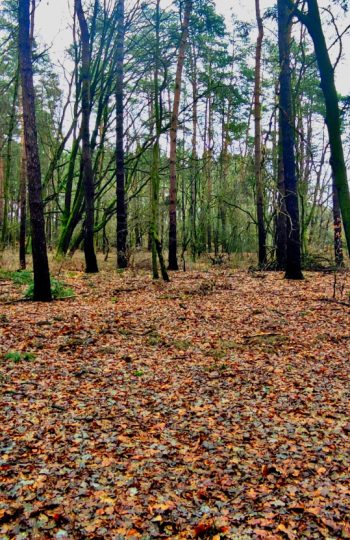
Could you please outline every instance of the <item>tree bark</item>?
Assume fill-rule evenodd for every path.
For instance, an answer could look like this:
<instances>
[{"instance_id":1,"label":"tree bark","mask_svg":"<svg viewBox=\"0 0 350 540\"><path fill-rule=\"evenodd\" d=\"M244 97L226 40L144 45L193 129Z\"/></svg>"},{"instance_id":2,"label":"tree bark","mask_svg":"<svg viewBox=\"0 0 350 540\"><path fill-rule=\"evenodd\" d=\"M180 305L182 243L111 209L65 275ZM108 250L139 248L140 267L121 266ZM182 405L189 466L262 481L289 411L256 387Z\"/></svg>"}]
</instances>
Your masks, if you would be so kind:
<instances>
[{"instance_id":1,"label":"tree bark","mask_svg":"<svg viewBox=\"0 0 350 540\"><path fill-rule=\"evenodd\" d=\"M19 109L20 113L21 133L20 148L20 162L19 189L20 211L20 221L19 244L19 257L20 267L22 270L26 268L26 235L27 203L27 191L26 156L24 135L23 112L22 97L20 92L20 105Z\"/></svg>"},{"instance_id":2,"label":"tree bark","mask_svg":"<svg viewBox=\"0 0 350 540\"><path fill-rule=\"evenodd\" d=\"M321 88L324 96L326 109L326 120L329 136L331 158L330 163L340 205L348 251L350 255L350 193L349 188L341 134L341 122L338 96L335 84L335 75L324 34L317 0L307 0L308 13L306 14L296 9L294 13L307 28L313 41L317 61L321 80Z\"/></svg>"},{"instance_id":3,"label":"tree bark","mask_svg":"<svg viewBox=\"0 0 350 540\"><path fill-rule=\"evenodd\" d=\"M204 152L205 160L204 165L206 176L206 190L207 188L206 198L205 233L206 244L208 253L211 253L212 249L212 222L211 218L212 214L212 171L213 149L213 115L212 104L213 98L210 90L207 98L206 107L206 113L207 117L205 122L206 126L204 129L205 135L205 154ZM210 64L209 71L210 75L209 89L211 88L212 80L212 70Z\"/></svg>"},{"instance_id":4,"label":"tree bark","mask_svg":"<svg viewBox=\"0 0 350 540\"><path fill-rule=\"evenodd\" d=\"M190 237L192 257L194 261L197 254L197 232L196 227L197 219L196 221L197 207L197 187L198 165L197 140L198 107L197 103L198 89L197 60L195 46L193 45L191 53L191 72L192 97L193 105L192 117L191 160L191 188L190 211Z\"/></svg>"},{"instance_id":5,"label":"tree bark","mask_svg":"<svg viewBox=\"0 0 350 540\"><path fill-rule=\"evenodd\" d=\"M162 251L162 245L159 236L159 201L160 179L159 169L160 153L160 139L162 128L162 98L161 100L162 88L159 84L160 56L160 0L156 0L155 32L156 41L154 63L154 114L155 138L152 150L151 179L151 214L150 233L152 240L152 265L153 279L159 279L157 259L158 258L160 266L162 277L164 281L169 281L169 277L166 268Z\"/></svg>"},{"instance_id":6,"label":"tree bark","mask_svg":"<svg viewBox=\"0 0 350 540\"><path fill-rule=\"evenodd\" d=\"M124 9L124 0L119 0L117 8L117 36L116 59L116 184L117 206L117 264L118 268L125 268L128 266L127 255L127 208L125 197L125 173L124 150L124 40L125 32Z\"/></svg>"},{"instance_id":7,"label":"tree bark","mask_svg":"<svg viewBox=\"0 0 350 540\"><path fill-rule=\"evenodd\" d=\"M85 273L94 273L98 272L98 268L94 245L94 177L92 165L90 139L90 109L91 105L90 101L91 75L90 71L91 61L90 38L87 22L82 7L81 0L75 0L75 8L79 23L81 35L82 59L81 75L82 81L82 118L81 127L82 149L82 171L85 200L84 246L85 262L86 264Z\"/></svg>"},{"instance_id":8,"label":"tree bark","mask_svg":"<svg viewBox=\"0 0 350 540\"><path fill-rule=\"evenodd\" d=\"M6 154L5 169L3 189L4 204L1 237L1 242L4 247L9 240L8 236L8 219L10 214L9 209L10 198L9 197L10 180L12 169L12 153L13 149L12 146L16 124L16 109L18 97L19 82L20 74L18 69L15 76L13 95L12 99L8 130L6 149Z\"/></svg>"},{"instance_id":9,"label":"tree bark","mask_svg":"<svg viewBox=\"0 0 350 540\"><path fill-rule=\"evenodd\" d=\"M255 169L256 191L257 218L258 236L258 260L261 267L265 266L267 261L266 246L266 233L264 221L264 191L262 173L262 160L261 137L261 68L262 46L264 31L260 8L260 0L255 0L256 17L258 29L258 34L256 47L255 68L254 110L255 132Z\"/></svg>"},{"instance_id":10,"label":"tree bark","mask_svg":"<svg viewBox=\"0 0 350 540\"><path fill-rule=\"evenodd\" d=\"M4 190L4 161L2 156L0 154L0 228L2 231L4 216L4 199L5 195Z\"/></svg>"},{"instance_id":11,"label":"tree bark","mask_svg":"<svg viewBox=\"0 0 350 540\"><path fill-rule=\"evenodd\" d=\"M342 241L342 226L341 213L338 196L338 192L336 188L335 182L333 180L332 185L333 207L333 215L334 237L334 249L335 263L338 268L344 266L344 261Z\"/></svg>"},{"instance_id":12,"label":"tree bark","mask_svg":"<svg viewBox=\"0 0 350 540\"><path fill-rule=\"evenodd\" d=\"M177 187L176 164L177 140L178 121L181 92L182 75L185 57L185 52L188 39L190 17L192 9L192 0L185 0L185 5L184 18L182 24L182 30L178 56L175 83L174 99L172 111L170 133L170 186L169 209L169 255L168 268L171 270L178 270L177 253Z\"/></svg>"},{"instance_id":13,"label":"tree bark","mask_svg":"<svg viewBox=\"0 0 350 540\"><path fill-rule=\"evenodd\" d=\"M283 149L281 129L281 113L279 110L278 149L277 180L277 205L276 228L276 259L277 267L276 269L281 271L286 269L287 251L287 213L285 201L285 186L284 177L283 154Z\"/></svg>"},{"instance_id":14,"label":"tree bark","mask_svg":"<svg viewBox=\"0 0 350 540\"><path fill-rule=\"evenodd\" d=\"M30 0L21 0L18 5L19 35L19 60L22 89L24 134L27 163L27 171L31 228L34 277L34 290L33 299L39 301L51 301L52 299L45 233L45 227L41 187L41 172L37 139L37 132L35 110L35 97L33 80L32 57L30 34Z\"/></svg>"},{"instance_id":15,"label":"tree bark","mask_svg":"<svg viewBox=\"0 0 350 540\"><path fill-rule=\"evenodd\" d=\"M299 210L297 188L297 180L295 158L295 148L294 123L292 105L291 82L290 55L291 29L291 13L286 0L278 0L278 34L280 69L280 105L284 176L285 190L285 200L287 216L287 253L285 278L297 280L304 278L301 269L301 252L300 239Z\"/></svg>"}]
</instances>

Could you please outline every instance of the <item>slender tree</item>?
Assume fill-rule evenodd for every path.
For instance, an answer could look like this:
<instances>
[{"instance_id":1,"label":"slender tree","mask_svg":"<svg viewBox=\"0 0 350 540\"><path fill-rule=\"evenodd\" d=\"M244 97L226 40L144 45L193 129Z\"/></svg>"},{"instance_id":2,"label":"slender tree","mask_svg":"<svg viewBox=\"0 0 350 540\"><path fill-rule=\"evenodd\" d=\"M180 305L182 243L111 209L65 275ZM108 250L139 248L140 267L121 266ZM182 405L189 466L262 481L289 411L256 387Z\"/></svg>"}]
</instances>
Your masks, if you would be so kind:
<instances>
[{"instance_id":1,"label":"slender tree","mask_svg":"<svg viewBox=\"0 0 350 540\"><path fill-rule=\"evenodd\" d=\"M32 55L30 33L30 0L21 0L18 5L19 37L19 61L22 91L24 135L27 164L27 171L31 228L34 277L34 300L41 301L52 301L49 267L46 244L44 215L41 188L41 171L38 147L35 108L35 97L33 81Z\"/></svg>"},{"instance_id":2,"label":"slender tree","mask_svg":"<svg viewBox=\"0 0 350 540\"><path fill-rule=\"evenodd\" d=\"M179 48L176 71L174 96L171 119L170 136L170 186L169 209L169 257L168 268L171 270L178 270L177 253L177 184L176 167L177 145L177 136L181 90L182 76L185 57L185 52L188 39L190 18L193 4L192 0L185 0L184 17L182 23L181 38Z\"/></svg>"},{"instance_id":3,"label":"slender tree","mask_svg":"<svg viewBox=\"0 0 350 540\"><path fill-rule=\"evenodd\" d=\"M22 97L20 92L20 118L21 130L20 149L21 153L20 158L19 188L20 217L19 247L19 260L21 269L26 269L26 230L27 208L27 184L26 161L26 156L24 136L23 115Z\"/></svg>"},{"instance_id":4,"label":"slender tree","mask_svg":"<svg viewBox=\"0 0 350 540\"><path fill-rule=\"evenodd\" d=\"M197 230L196 225L197 201L198 179L198 163L197 140L198 116L197 95L198 97L197 53L194 39L192 39L191 48L191 54L190 58L191 72L192 102L193 100L192 119L191 156L191 169L190 198L190 239L192 258L195 260L197 253Z\"/></svg>"},{"instance_id":5,"label":"slender tree","mask_svg":"<svg viewBox=\"0 0 350 540\"><path fill-rule=\"evenodd\" d=\"M340 267L344 266L344 261L342 239L342 224L340 206L339 207L338 191L336 186L334 180L332 181L333 215L334 237L334 254L336 266Z\"/></svg>"},{"instance_id":6,"label":"slender tree","mask_svg":"<svg viewBox=\"0 0 350 540\"><path fill-rule=\"evenodd\" d=\"M258 245L259 243L258 255L259 265L263 267L267 263L266 246L266 233L264 221L264 191L262 173L262 158L261 135L261 67L262 45L264 34L263 20L262 20L259 0L255 0L256 17L258 29L258 34L256 46L255 69L254 109L255 133L255 170L256 192L257 215L258 237Z\"/></svg>"},{"instance_id":7,"label":"slender tree","mask_svg":"<svg viewBox=\"0 0 350 540\"><path fill-rule=\"evenodd\" d=\"M159 85L160 57L160 23L161 17L160 0L156 0L155 21L155 32L154 71L153 77L154 87L154 114L155 134L152 152L151 177L151 218L150 231L152 242L152 263L153 279L159 279L157 259L158 258L160 266L162 277L164 281L170 281L163 256L161 242L159 236L159 201L160 179L159 167L160 165L160 139L162 131L162 95L166 81L166 75L164 78L163 85Z\"/></svg>"},{"instance_id":8,"label":"slender tree","mask_svg":"<svg viewBox=\"0 0 350 540\"><path fill-rule=\"evenodd\" d=\"M331 61L328 48L322 26L319 8L317 0L306 0L306 4L308 9L307 13L303 12L295 7L291 0L286 0L296 16L306 26L313 41L318 66L321 80L321 88L325 99L326 113L325 118L329 135L330 151L331 157L330 161L334 182L336 189L342 216L345 235L349 254L350 254L350 194L345 160L341 134L341 121L338 96L335 84L335 70Z\"/></svg>"},{"instance_id":9,"label":"slender tree","mask_svg":"<svg viewBox=\"0 0 350 540\"><path fill-rule=\"evenodd\" d=\"M287 251L287 214L285 198L285 187L284 174L283 153L281 120L282 113L279 109L278 114L278 127L277 170L277 203L276 226L276 233L275 237L276 247L276 269L281 271L286 269Z\"/></svg>"},{"instance_id":10,"label":"slender tree","mask_svg":"<svg viewBox=\"0 0 350 540\"><path fill-rule=\"evenodd\" d=\"M118 268L126 268L128 264L126 253L127 249L127 209L125 197L125 174L124 151L124 47L125 33L124 0L119 0L117 8L117 34L116 57L116 183L117 205L117 262Z\"/></svg>"},{"instance_id":11,"label":"slender tree","mask_svg":"<svg viewBox=\"0 0 350 540\"><path fill-rule=\"evenodd\" d=\"M3 188L4 206L1 236L2 244L5 245L8 234L9 201L10 197L9 196L10 180L12 169L12 146L16 124L16 109L18 97L19 83L20 74L18 69L16 70L14 88L12 99L9 122L8 134L6 148L6 155Z\"/></svg>"},{"instance_id":12,"label":"slender tree","mask_svg":"<svg viewBox=\"0 0 350 540\"><path fill-rule=\"evenodd\" d=\"M303 275L301 269L301 257L300 234L296 167L295 162L295 146L291 83L290 53L291 35L291 11L288 6L288 0L278 0L278 36L280 68L280 103L281 125L281 137L283 156L283 161L285 192L285 201L287 216L287 247L286 270L285 277L288 279L303 280Z\"/></svg>"},{"instance_id":13,"label":"slender tree","mask_svg":"<svg viewBox=\"0 0 350 540\"><path fill-rule=\"evenodd\" d=\"M90 64L91 66L91 58L90 35L85 15L82 6L81 0L75 0L75 8L79 23L81 36L81 58L82 64L81 68L82 90L82 115L81 128L82 150L82 160L81 165L85 199L84 247L85 261L86 265L85 269L86 273L94 273L98 272L98 268L94 245L94 176L91 156L90 133L90 113L91 101L90 97L91 81Z\"/></svg>"},{"instance_id":14,"label":"slender tree","mask_svg":"<svg viewBox=\"0 0 350 540\"><path fill-rule=\"evenodd\" d=\"M4 201L5 197L4 188L4 161L2 155L0 155L0 229L2 230L3 223L4 217Z\"/></svg>"}]
</instances>

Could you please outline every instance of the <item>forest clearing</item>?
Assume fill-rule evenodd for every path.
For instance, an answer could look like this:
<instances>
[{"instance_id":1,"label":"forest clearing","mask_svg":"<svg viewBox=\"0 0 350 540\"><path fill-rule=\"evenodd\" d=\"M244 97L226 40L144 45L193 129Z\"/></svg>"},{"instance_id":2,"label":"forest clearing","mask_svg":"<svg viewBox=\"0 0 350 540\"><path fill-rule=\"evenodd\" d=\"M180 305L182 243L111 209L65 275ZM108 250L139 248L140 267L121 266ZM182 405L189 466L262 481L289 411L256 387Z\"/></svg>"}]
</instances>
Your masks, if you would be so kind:
<instances>
[{"instance_id":1,"label":"forest clearing","mask_svg":"<svg viewBox=\"0 0 350 540\"><path fill-rule=\"evenodd\" d=\"M350 540L350 187L350 0L0 0L0 540L187 540Z\"/></svg>"},{"instance_id":2,"label":"forest clearing","mask_svg":"<svg viewBox=\"0 0 350 540\"><path fill-rule=\"evenodd\" d=\"M152 281L148 272L102 270L97 276L73 270L62 271L61 277L76 296L52 303L10 302L20 298L23 288L1 278L1 448L2 503L0 508L1 538L106 538L180 538L245 539L350 538L349 365L350 347L348 294L350 286L348 273L339 275L334 298L334 274L307 273L304 281L285 281L282 274L203 268L199 271L171 275L171 282ZM20 357L4 357L10 351L20 353Z\"/></svg>"}]
</instances>

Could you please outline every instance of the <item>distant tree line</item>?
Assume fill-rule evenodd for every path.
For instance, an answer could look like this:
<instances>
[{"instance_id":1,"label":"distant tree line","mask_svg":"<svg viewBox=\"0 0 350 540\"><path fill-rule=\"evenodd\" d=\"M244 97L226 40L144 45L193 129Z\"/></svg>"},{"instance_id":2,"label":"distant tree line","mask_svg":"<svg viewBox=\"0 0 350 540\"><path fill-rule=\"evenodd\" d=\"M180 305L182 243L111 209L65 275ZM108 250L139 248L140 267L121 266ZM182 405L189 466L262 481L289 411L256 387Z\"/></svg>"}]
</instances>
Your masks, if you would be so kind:
<instances>
[{"instance_id":1,"label":"distant tree line","mask_svg":"<svg viewBox=\"0 0 350 540\"><path fill-rule=\"evenodd\" d=\"M332 10L321 9L316 0L278 0L276 6L263 13L259 0L255 0L256 20L250 24L233 17L229 27L216 11L213 0L181 0L164 10L159 0L124 4L124 0L109 2L75 0L72 24L72 38L61 73L53 64L48 50L38 41L35 30L36 0L3 0L0 19L0 249L18 247L21 269L26 267L26 253L32 251L35 280L34 297L38 300L51 300L47 251L52 249L57 257L71 256L80 248L85 253L86 272L98 272L97 252L116 249L116 266L127 268L131 253L137 249L149 250L154 278L169 279L169 273L207 253L216 258L225 253L256 253L259 268L284 270L287 279L303 279L302 266L309 256L334 252L334 265L344 265L342 233L349 252L350 246L350 199L347 175L348 110L349 98L338 95L334 75L341 56L346 2L333 2ZM336 36L331 43L323 30L330 21Z\"/></svg>"}]
</instances>

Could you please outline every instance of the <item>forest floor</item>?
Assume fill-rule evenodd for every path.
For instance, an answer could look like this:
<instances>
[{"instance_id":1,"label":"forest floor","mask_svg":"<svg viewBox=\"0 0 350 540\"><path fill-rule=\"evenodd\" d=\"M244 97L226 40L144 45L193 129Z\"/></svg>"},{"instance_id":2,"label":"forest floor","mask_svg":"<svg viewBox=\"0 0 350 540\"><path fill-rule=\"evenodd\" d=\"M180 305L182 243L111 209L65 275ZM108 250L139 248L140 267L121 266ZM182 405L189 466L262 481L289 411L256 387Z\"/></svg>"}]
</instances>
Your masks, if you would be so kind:
<instances>
[{"instance_id":1,"label":"forest floor","mask_svg":"<svg viewBox=\"0 0 350 540\"><path fill-rule=\"evenodd\" d=\"M212 269L207 271L172 274L170 283L152 282L148 274L105 272L90 277L76 271L66 271L63 277L77 296L48 304L10 302L20 297L21 289L4 279L0 283L0 320L1 448L0 539L182 539L201 538L246 540L350 538L350 323L350 275L342 275L336 291L338 302L333 301L333 274L307 274L303 282L286 282L281 274Z\"/></svg>"}]
</instances>

